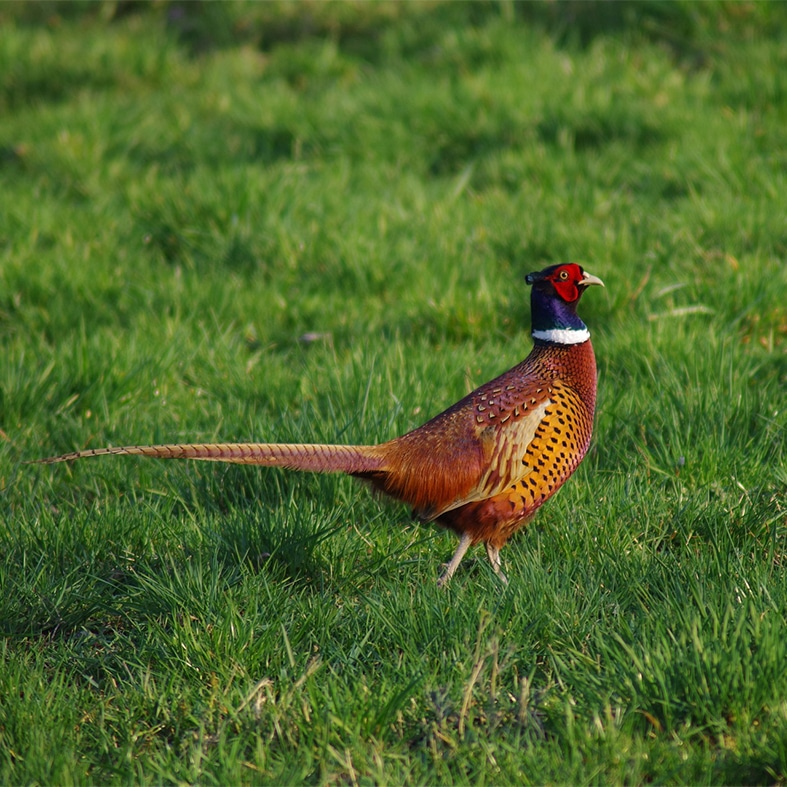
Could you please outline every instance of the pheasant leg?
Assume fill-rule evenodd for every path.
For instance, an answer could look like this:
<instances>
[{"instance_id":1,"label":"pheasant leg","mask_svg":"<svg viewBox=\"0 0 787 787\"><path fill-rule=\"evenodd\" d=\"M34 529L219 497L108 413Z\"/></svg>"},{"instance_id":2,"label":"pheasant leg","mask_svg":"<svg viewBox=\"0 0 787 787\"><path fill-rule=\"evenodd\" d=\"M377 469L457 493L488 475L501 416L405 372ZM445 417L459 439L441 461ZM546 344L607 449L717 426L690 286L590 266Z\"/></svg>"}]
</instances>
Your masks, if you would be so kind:
<instances>
[{"instance_id":1,"label":"pheasant leg","mask_svg":"<svg viewBox=\"0 0 787 787\"><path fill-rule=\"evenodd\" d=\"M467 533L462 535L458 546L451 560L447 565L445 570L438 580L438 587L442 588L447 584L453 575L471 544L471 536Z\"/></svg>"},{"instance_id":2,"label":"pheasant leg","mask_svg":"<svg viewBox=\"0 0 787 787\"><path fill-rule=\"evenodd\" d=\"M496 575L500 578L504 585L508 585L508 580L501 568L500 550L487 541L485 545L488 558Z\"/></svg>"}]
</instances>

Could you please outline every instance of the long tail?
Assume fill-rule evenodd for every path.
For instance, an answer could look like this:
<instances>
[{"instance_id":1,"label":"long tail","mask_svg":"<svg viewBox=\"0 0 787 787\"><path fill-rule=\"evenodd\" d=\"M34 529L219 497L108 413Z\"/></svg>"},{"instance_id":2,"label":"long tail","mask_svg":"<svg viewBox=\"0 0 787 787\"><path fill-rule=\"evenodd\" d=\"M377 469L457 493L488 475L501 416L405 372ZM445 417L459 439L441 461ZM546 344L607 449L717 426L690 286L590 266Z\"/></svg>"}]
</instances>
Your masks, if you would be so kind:
<instances>
[{"instance_id":1,"label":"long tail","mask_svg":"<svg viewBox=\"0 0 787 787\"><path fill-rule=\"evenodd\" d=\"M354 474L379 472L385 469L384 457L378 446L359 446L304 444L227 443L223 444L171 444L140 446L126 446L90 449L37 460L33 463L50 464L103 455L134 455L170 459L189 459L277 467L324 473L339 472Z\"/></svg>"}]
</instances>

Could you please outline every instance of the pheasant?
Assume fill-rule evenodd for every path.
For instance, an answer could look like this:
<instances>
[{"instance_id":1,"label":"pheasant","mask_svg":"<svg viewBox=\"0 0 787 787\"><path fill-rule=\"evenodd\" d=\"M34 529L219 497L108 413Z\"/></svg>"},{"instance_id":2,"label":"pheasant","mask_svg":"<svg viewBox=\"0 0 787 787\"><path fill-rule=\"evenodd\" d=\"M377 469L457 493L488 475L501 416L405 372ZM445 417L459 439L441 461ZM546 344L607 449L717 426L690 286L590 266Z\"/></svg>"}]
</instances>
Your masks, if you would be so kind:
<instances>
[{"instance_id":1,"label":"pheasant","mask_svg":"<svg viewBox=\"0 0 787 787\"><path fill-rule=\"evenodd\" d=\"M589 331L575 310L587 286L604 284L576 263L554 265L525 276L531 290L532 351L521 363L471 393L417 429L382 444L368 446L258 443L176 444L100 448L78 451L36 461L50 463L111 454L193 459L279 467L312 472L342 472L370 483L375 488L411 506L416 518L452 529L461 538L454 554L437 583L443 587L450 580L470 546L482 541L494 572L507 584L500 562L500 549L571 476L587 452L592 433L596 394L596 364Z\"/></svg>"}]
</instances>

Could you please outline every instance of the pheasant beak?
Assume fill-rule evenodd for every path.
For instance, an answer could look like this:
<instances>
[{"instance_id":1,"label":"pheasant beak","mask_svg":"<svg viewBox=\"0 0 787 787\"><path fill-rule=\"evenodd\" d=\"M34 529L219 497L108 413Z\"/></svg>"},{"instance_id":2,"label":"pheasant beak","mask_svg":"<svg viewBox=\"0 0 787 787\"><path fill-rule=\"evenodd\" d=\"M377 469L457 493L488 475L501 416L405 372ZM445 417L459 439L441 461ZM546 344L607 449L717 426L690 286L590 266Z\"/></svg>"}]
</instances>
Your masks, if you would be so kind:
<instances>
[{"instance_id":1,"label":"pheasant beak","mask_svg":"<svg viewBox=\"0 0 787 787\"><path fill-rule=\"evenodd\" d=\"M601 279L587 272L583 272L583 276L582 280L578 282L578 285L582 286L599 285L603 287L605 286Z\"/></svg>"}]
</instances>

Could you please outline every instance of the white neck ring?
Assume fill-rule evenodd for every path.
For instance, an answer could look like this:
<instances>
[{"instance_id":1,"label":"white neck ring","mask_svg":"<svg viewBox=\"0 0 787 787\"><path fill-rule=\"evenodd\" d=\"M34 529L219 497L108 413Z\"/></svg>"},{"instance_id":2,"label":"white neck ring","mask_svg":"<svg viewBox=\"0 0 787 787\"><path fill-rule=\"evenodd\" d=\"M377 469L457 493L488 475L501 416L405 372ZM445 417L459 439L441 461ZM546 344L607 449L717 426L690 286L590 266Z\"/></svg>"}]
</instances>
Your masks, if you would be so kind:
<instances>
[{"instance_id":1,"label":"white neck ring","mask_svg":"<svg viewBox=\"0 0 787 787\"><path fill-rule=\"evenodd\" d=\"M532 338L543 341L558 344L568 345L579 344L589 340L590 334L587 328L575 329L566 329L532 330Z\"/></svg>"}]
</instances>

